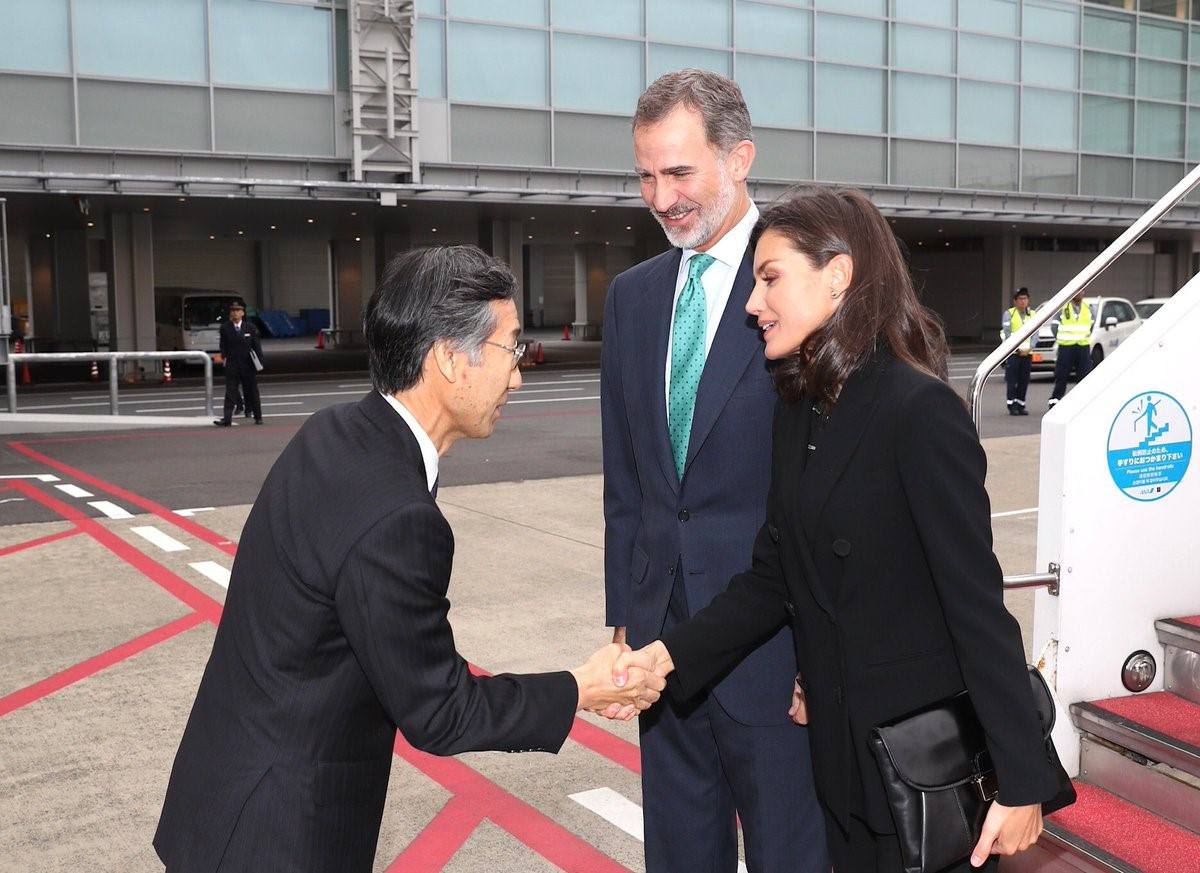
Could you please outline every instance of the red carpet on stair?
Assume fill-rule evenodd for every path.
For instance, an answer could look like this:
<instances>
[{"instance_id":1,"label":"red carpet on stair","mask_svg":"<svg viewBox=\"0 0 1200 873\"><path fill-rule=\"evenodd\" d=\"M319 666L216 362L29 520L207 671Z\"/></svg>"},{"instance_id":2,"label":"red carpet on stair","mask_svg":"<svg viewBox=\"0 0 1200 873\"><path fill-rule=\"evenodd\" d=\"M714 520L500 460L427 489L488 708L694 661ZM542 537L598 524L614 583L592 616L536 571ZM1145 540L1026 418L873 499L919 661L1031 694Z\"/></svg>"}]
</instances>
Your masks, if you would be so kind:
<instances>
[{"instance_id":1,"label":"red carpet on stair","mask_svg":"<svg viewBox=\"0 0 1200 873\"><path fill-rule=\"evenodd\" d=\"M1077 803L1049 817L1050 821L1068 830L1101 849L1146 873L1200 873L1200 837L1090 784L1075 782L1078 798Z\"/></svg>"},{"instance_id":2,"label":"red carpet on stair","mask_svg":"<svg viewBox=\"0 0 1200 873\"><path fill-rule=\"evenodd\" d=\"M1200 748L1200 706L1169 692L1154 692L1145 694L1094 701L1094 705L1134 722Z\"/></svg>"},{"instance_id":3,"label":"red carpet on stair","mask_svg":"<svg viewBox=\"0 0 1200 873\"><path fill-rule=\"evenodd\" d=\"M1200 615L1197 615L1175 619L1175 620L1180 622L1198 627L1200 627Z\"/></svg>"}]
</instances>

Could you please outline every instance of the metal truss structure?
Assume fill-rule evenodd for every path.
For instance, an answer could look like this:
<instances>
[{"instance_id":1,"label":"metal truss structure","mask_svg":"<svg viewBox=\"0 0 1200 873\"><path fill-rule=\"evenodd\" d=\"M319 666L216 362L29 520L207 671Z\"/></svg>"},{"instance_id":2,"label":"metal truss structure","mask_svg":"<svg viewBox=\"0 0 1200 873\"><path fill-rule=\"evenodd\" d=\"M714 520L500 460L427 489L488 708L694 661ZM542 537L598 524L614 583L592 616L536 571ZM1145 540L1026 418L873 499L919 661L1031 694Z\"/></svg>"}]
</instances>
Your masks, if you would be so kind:
<instances>
[{"instance_id":1,"label":"metal truss structure","mask_svg":"<svg viewBox=\"0 0 1200 873\"><path fill-rule=\"evenodd\" d=\"M387 174L386 181L420 182L420 166L418 152L417 98L417 66L415 50L415 8L413 0L349 0L348 14L351 87L350 119L352 138L351 179L356 182L366 181L369 174Z\"/></svg>"}]
</instances>

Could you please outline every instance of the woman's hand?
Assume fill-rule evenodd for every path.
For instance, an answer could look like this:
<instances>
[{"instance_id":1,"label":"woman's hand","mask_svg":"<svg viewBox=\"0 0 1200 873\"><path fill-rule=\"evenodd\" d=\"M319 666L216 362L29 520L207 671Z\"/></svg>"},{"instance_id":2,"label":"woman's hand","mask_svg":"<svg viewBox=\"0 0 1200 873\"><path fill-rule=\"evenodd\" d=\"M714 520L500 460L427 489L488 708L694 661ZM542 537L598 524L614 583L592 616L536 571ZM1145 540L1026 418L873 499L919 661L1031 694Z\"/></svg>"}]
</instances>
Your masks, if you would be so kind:
<instances>
[{"instance_id":1,"label":"woman's hand","mask_svg":"<svg viewBox=\"0 0 1200 873\"><path fill-rule=\"evenodd\" d=\"M994 801L984 821L980 839L973 851L970 862L973 867L982 867L990 854L1013 855L1028 848L1037 842L1043 828L1041 805L1037 804L1015 807L1006 807Z\"/></svg>"},{"instance_id":2,"label":"woman's hand","mask_svg":"<svg viewBox=\"0 0 1200 873\"><path fill-rule=\"evenodd\" d=\"M795 724L803 726L808 724L808 718L805 694L797 679L794 685L792 697L792 702L788 714Z\"/></svg>"}]
</instances>

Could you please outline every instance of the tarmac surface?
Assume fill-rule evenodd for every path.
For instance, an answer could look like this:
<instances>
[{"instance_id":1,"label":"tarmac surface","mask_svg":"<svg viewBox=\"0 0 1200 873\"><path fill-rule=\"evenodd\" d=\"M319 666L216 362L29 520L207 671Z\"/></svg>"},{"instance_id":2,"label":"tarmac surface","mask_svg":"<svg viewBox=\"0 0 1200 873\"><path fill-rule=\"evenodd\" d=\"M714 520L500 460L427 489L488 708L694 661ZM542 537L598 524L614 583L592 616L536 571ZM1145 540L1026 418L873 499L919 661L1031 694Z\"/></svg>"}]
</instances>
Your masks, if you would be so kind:
<instances>
[{"instance_id":1,"label":"tarmac surface","mask_svg":"<svg viewBox=\"0 0 1200 873\"><path fill-rule=\"evenodd\" d=\"M184 429L5 438L0 451L0 625L0 871L161 871L150 844L173 757L209 652L243 522L266 469L297 423L225 431ZM598 473L598 415L593 401L552 404L555 414L523 419L507 414L501 435L448 457L439 502L457 537L451 616L460 653L482 670L527 672L576 666L609 637L603 621L601 479ZM477 753L444 760L416 752L399 739L375 866L377 871L641 871L640 794L636 727L584 715L559 755ZM987 438L997 555L1007 573L1031 572L1035 548L1038 436ZM495 471L526 472L533 466L525 453L531 439L543 466L577 473L504 480ZM1033 595L1016 591L1006 598L1029 640ZM206 448L204 463L187 463L198 448Z\"/></svg>"}]
</instances>

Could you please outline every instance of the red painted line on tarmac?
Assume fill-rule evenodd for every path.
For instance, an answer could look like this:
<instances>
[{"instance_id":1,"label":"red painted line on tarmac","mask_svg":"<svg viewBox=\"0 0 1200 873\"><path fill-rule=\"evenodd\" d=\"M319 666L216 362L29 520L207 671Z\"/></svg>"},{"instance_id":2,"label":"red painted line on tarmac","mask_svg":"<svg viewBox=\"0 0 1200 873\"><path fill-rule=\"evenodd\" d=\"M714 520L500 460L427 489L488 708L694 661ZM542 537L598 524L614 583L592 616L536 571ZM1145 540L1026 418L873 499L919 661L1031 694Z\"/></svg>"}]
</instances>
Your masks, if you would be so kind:
<instances>
[{"instance_id":1,"label":"red painted line on tarmac","mask_svg":"<svg viewBox=\"0 0 1200 873\"><path fill-rule=\"evenodd\" d=\"M422 831L386 869L385 873L432 873L443 869L486 816L468 797L455 794Z\"/></svg>"},{"instance_id":2,"label":"red painted line on tarmac","mask_svg":"<svg viewBox=\"0 0 1200 873\"><path fill-rule=\"evenodd\" d=\"M415 750L397 733L395 754L483 813L489 819L551 863L569 873L629 873L628 869L526 803L506 791L470 767L455 759L439 757Z\"/></svg>"},{"instance_id":3,"label":"red painted line on tarmac","mask_svg":"<svg viewBox=\"0 0 1200 873\"><path fill-rule=\"evenodd\" d=\"M157 430L134 430L111 433L27 439L22 441L25 445L46 445L50 444L145 439L155 439L175 437L201 436L211 438L227 438L228 429L219 429L209 426L208 428L200 427L177 428ZM297 430L302 422L293 425L266 425L255 427L252 433L257 435L266 433Z\"/></svg>"},{"instance_id":4,"label":"red painted line on tarmac","mask_svg":"<svg viewBox=\"0 0 1200 873\"><path fill-rule=\"evenodd\" d=\"M52 542L81 534L83 531L76 527L70 529L6 547L0 549L0 557L2 557Z\"/></svg>"},{"instance_id":5,"label":"red painted line on tarmac","mask_svg":"<svg viewBox=\"0 0 1200 873\"><path fill-rule=\"evenodd\" d=\"M8 695L0 699L0 717L76 683L194 627L203 621L204 617L197 613L190 613L172 622L119 645L109 650Z\"/></svg>"},{"instance_id":6,"label":"red painted line on tarmac","mask_svg":"<svg viewBox=\"0 0 1200 873\"><path fill-rule=\"evenodd\" d=\"M211 530L173 512L160 504L38 452L21 442L14 441L7 444L11 449L37 462L50 467L68 476L89 484L143 509L176 526L203 541L231 555L236 554L236 544ZM24 480L13 480L14 484Z\"/></svg>"},{"instance_id":7,"label":"red painted line on tarmac","mask_svg":"<svg viewBox=\"0 0 1200 873\"><path fill-rule=\"evenodd\" d=\"M11 486L70 521L100 544L198 613L204 619L218 624L222 608L221 604L160 564L72 505L60 501L42 492L36 487L24 481L14 481Z\"/></svg>"}]
</instances>

